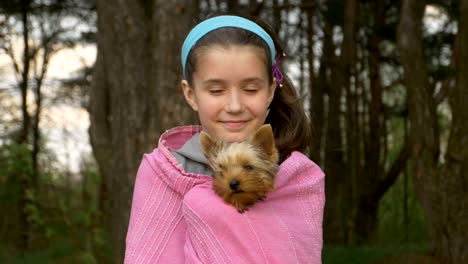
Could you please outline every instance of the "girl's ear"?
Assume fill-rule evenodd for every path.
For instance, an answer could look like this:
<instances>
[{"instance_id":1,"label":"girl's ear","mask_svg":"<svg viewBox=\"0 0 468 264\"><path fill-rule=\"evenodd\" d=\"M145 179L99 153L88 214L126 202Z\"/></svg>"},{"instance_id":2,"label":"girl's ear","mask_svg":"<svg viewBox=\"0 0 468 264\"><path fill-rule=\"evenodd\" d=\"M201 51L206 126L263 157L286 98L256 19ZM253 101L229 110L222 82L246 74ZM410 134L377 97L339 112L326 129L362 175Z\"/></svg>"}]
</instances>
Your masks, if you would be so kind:
<instances>
[{"instance_id":1,"label":"girl's ear","mask_svg":"<svg viewBox=\"0 0 468 264\"><path fill-rule=\"evenodd\" d=\"M185 99L190 106L191 106L194 111L198 111L198 106L196 97L194 93L194 91L190 86L186 80L182 80L181 84L181 88L183 92Z\"/></svg>"},{"instance_id":2,"label":"girl's ear","mask_svg":"<svg viewBox=\"0 0 468 264\"><path fill-rule=\"evenodd\" d=\"M276 79L273 79L273 81L270 87L269 87L268 104L268 108L271 103L274 97L275 92L277 85Z\"/></svg>"}]
</instances>

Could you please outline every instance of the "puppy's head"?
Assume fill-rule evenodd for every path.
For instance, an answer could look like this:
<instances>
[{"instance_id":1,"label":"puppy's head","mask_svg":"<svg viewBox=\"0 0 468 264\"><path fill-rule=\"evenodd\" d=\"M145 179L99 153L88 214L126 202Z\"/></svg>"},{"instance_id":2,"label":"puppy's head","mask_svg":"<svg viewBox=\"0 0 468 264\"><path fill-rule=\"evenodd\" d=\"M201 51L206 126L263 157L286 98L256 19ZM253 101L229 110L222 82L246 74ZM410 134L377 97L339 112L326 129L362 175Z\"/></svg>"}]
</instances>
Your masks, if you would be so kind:
<instances>
[{"instance_id":1,"label":"puppy's head","mask_svg":"<svg viewBox=\"0 0 468 264\"><path fill-rule=\"evenodd\" d=\"M278 153L276 149L272 129L270 125L262 125L246 142L235 142L229 143L220 141L214 139L202 130L200 138L202 149L214 173L214 178L213 185L216 192L226 200L230 200L233 196L240 197L256 197L251 194L258 194L263 197L266 192L274 188L274 179L278 170Z\"/></svg>"}]
</instances>

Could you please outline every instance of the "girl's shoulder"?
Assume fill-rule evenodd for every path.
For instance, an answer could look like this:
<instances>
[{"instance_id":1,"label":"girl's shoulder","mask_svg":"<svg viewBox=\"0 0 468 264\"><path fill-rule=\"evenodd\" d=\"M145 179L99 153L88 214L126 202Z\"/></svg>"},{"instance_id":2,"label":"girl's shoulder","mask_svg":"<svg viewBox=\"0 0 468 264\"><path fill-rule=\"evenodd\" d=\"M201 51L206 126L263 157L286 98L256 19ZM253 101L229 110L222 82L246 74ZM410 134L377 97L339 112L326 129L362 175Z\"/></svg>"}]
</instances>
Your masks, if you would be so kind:
<instances>
[{"instance_id":1,"label":"girl's shoulder","mask_svg":"<svg viewBox=\"0 0 468 264\"><path fill-rule=\"evenodd\" d=\"M289 157L280 164L280 166L283 166L293 168L299 168L303 169L308 168L322 171L320 167L313 161L307 156L301 152L297 151L293 151Z\"/></svg>"},{"instance_id":2,"label":"girl's shoulder","mask_svg":"<svg viewBox=\"0 0 468 264\"><path fill-rule=\"evenodd\" d=\"M323 180L324 176L324 172L316 163L311 160L304 154L295 150L287 159L280 164L278 181L284 180L288 181L295 180L301 181L305 180L307 181L311 179L315 182Z\"/></svg>"},{"instance_id":3,"label":"girl's shoulder","mask_svg":"<svg viewBox=\"0 0 468 264\"><path fill-rule=\"evenodd\" d=\"M138 173L138 177L143 181L147 183L160 180L172 189L182 194L188 191L193 186L210 177L199 173L187 172L184 167L174 155L174 151L178 150L200 130L198 126L186 126L184 127L177 127L167 131L161 135L158 146L152 152L144 154Z\"/></svg>"},{"instance_id":4,"label":"girl's shoulder","mask_svg":"<svg viewBox=\"0 0 468 264\"><path fill-rule=\"evenodd\" d=\"M160 136L158 144L158 148L167 149L170 151L174 151L180 149L192 136L201 131L201 126L192 125L190 126L179 126L166 131Z\"/></svg>"}]
</instances>

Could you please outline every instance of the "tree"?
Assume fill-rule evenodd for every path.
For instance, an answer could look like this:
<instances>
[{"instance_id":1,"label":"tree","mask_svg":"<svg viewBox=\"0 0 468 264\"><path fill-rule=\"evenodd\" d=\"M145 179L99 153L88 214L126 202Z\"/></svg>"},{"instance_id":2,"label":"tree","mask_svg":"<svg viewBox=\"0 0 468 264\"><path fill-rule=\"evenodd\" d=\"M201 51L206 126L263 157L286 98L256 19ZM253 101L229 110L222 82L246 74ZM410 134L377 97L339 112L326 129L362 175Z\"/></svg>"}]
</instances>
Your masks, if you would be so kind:
<instances>
[{"instance_id":1,"label":"tree","mask_svg":"<svg viewBox=\"0 0 468 264\"><path fill-rule=\"evenodd\" d=\"M432 249L435 256L442 263L468 263L468 251L466 247L468 243L468 224L466 220L468 216L468 197L466 193L466 184L468 179L468 114L464 105L468 99L468 79L466 75L468 71L468 34L467 30L468 22L468 1L464 0L459 1L458 12L458 29L453 56L456 72L455 83L451 89L449 97L453 118L447 147L443 162L439 160L440 150L440 134L438 129L435 99L429 82L427 65L424 56L423 32L422 20L426 4L424 0L404 0L402 7L398 31L398 44L405 76L405 83L408 90L408 97L410 129L409 133L414 176L413 177L414 185L428 222Z\"/></svg>"},{"instance_id":2,"label":"tree","mask_svg":"<svg viewBox=\"0 0 468 264\"><path fill-rule=\"evenodd\" d=\"M41 172L38 160L41 150L41 131L40 126L42 109L44 105L43 86L48 70L49 62L55 53L61 49L75 44L77 40L66 34L77 30L73 26L67 27L61 23L66 19L75 19L76 25L82 22L79 9L74 5L76 0L61 1L21 0L2 2L0 6L0 12L5 20L1 24L4 37L0 43L0 48L10 59L17 83L14 88L19 90L21 111L21 127L12 140L18 144L24 144L31 147L31 153L32 171L30 175L18 175L19 184L22 192L19 207L21 214L19 221L23 233L21 239L17 239L20 249L25 252L30 246L30 220L26 208L28 204L27 197L29 192L34 193L40 189L40 178ZM33 94L33 105L28 99ZM21 41L22 46L17 44L17 41Z\"/></svg>"},{"instance_id":3,"label":"tree","mask_svg":"<svg viewBox=\"0 0 468 264\"><path fill-rule=\"evenodd\" d=\"M162 1L121 1L97 0L98 32L97 42L98 52L90 98L90 106L91 122L90 133L93 150L106 186L108 197L100 197L109 201L108 217L115 263L122 263L125 250L125 242L135 176L143 153L151 151L157 144L156 140L161 132L175 123L181 124L191 117L184 113L191 112L181 101L183 96L177 96L182 74L179 55L183 39L193 25L196 16L198 3L186 0Z\"/></svg>"}]
</instances>

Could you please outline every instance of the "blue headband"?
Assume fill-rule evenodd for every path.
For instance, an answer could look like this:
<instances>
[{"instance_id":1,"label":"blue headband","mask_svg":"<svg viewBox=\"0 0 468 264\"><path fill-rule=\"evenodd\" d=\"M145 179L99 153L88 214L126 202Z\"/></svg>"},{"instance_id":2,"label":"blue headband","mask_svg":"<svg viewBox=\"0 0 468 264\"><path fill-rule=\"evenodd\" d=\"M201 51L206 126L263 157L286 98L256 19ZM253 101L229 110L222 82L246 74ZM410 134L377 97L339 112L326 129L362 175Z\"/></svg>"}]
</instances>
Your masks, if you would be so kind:
<instances>
[{"instance_id":1,"label":"blue headband","mask_svg":"<svg viewBox=\"0 0 468 264\"><path fill-rule=\"evenodd\" d=\"M235 16L216 16L218 17L211 18L204 21L199 24L192 29L186 38L183 44L181 57L184 77L185 77L185 69L188 56L192 48L197 42L199 40L208 33L216 29L226 27L232 27L244 29L248 31L253 32L265 41L269 47L271 55L272 63L275 61L276 52L273 40L267 32L257 24L247 19L241 17Z\"/></svg>"}]
</instances>

